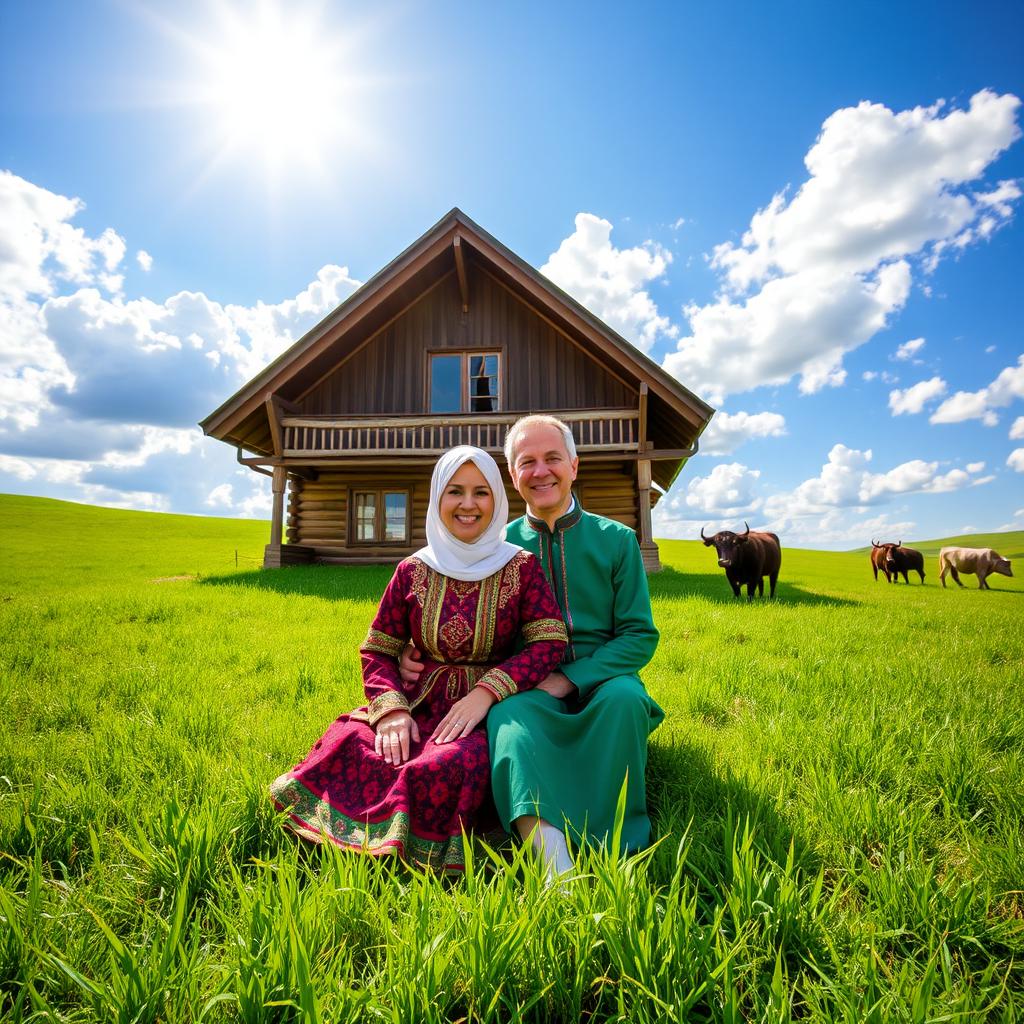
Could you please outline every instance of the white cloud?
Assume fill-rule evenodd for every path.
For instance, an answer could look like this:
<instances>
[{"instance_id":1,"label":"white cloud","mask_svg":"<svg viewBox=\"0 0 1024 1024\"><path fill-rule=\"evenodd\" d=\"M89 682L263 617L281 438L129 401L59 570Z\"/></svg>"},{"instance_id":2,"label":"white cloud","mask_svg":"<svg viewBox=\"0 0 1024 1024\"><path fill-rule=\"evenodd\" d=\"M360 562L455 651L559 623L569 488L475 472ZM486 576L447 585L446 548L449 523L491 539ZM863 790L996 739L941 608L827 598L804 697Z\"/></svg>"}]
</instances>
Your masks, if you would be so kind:
<instances>
[{"instance_id":1,"label":"white cloud","mask_svg":"<svg viewBox=\"0 0 1024 1024\"><path fill-rule=\"evenodd\" d=\"M136 260L138 264L143 271L148 273L151 269L153 264L153 257L146 251L141 249L136 252Z\"/></svg>"},{"instance_id":2,"label":"white cloud","mask_svg":"<svg viewBox=\"0 0 1024 1024\"><path fill-rule=\"evenodd\" d=\"M96 239L70 223L85 206L80 200L59 196L8 173L0 173L0 436L0 489L24 490L29 482L59 497L121 507L209 511L204 499L236 468L230 448L202 438L196 423L359 286L344 267L325 265L302 293L275 304L260 302L253 307L221 304L201 293L181 292L162 302L121 296L126 241L109 227ZM236 515L263 516L271 505L265 478L245 471L246 482L236 483L218 509ZM146 270L152 261L141 249L135 259Z\"/></svg>"},{"instance_id":3,"label":"white cloud","mask_svg":"<svg viewBox=\"0 0 1024 1024\"><path fill-rule=\"evenodd\" d=\"M873 473L869 467L873 457L872 451L852 449L842 444L835 444L829 453L828 460L817 477L806 480L790 492L770 496L765 503L765 513L770 520L788 520L804 516L820 516L832 509L863 509L901 494L916 493L945 493L970 485L974 476L984 467L984 463L971 463L966 471L956 468L940 473L940 463L916 459L902 463L885 472Z\"/></svg>"},{"instance_id":4,"label":"white cloud","mask_svg":"<svg viewBox=\"0 0 1024 1024\"><path fill-rule=\"evenodd\" d=\"M27 480L36 477L36 469L27 461L9 456L0 454L0 473L7 474L20 480Z\"/></svg>"},{"instance_id":5,"label":"white cloud","mask_svg":"<svg viewBox=\"0 0 1024 1024\"><path fill-rule=\"evenodd\" d=\"M1016 448L1007 458L1006 463L1009 467L1017 472L1024 472L1024 448Z\"/></svg>"},{"instance_id":6,"label":"white cloud","mask_svg":"<svg viewBox=\"0 0 1024 1024\"><path fill-rule=\"evenodd\" d=\"M1024 415L1016 418L1010 429L1009 435L1009 439L1014 440L1024 439Z\"/></svg>"},{"instance_id":7,"label":"white cloud","mask_svg":"<svg viewBox=\"0 0 1024 1024\"><path fill-rule=\"evenodd\" d=\"M847 509L832 509L818 516L808 517L781 515L767 524L766 528L778 533L787 547L807 547L815 549L847 549L866 546L873 540L901 540L915 533L916 524L912 519L898 518L887 512L867 514Z\"/></svg>"},{"instance_id":8,"label":"white cloud","mask_svg":"<svg viewBox=\"0 0 1024 1024\"><path fill-rule=\"evenodd\" d=\"M833 272L824 267L770 280L753 296L739 303L723 296L710 305L686 308L692 334L663 360L664 369L713 404L722 404L727 394L746 391L765 384L783 384L799 373L801 393L813 393L826 386L839 386L846 380L842 364L843 354L864 343L887 324L890 316L903 307L910 290L910 265L902 261L884 266L871 278Z\"/></svg>"},{"instance_id":9,"label":"white cloud","mask_svg":"<svg viewBox=\"0 0 1024 1024\"><path fill-rule=\"evenodd\" d=\"M899 346L893 358L899 361L909 361L925 344L925 338L918 338L905 342Z\"/></svg>"},{"instance_id":10,"label":"white cloud","mask_svg":"<svg viewBox=\"0 0 1024 1024\"><path fill-rule=\"evenodd\" d=\"M989 345L984 350L986 354L990 354L996 351L996 345Z\"/></svg>"},{"instance_id":11,"label":"white cloud","mask_svg":"<svg viewBox=\"0 0 1024 1024\"><path fill-rule=\"evenodd\" d=\"M944 401L930 417L930 423L956 423L971 419L980 419L987 426L995 426L998 422L998 416L994 410L1008 405L1018 399L1024 399L1024 355L1020 355L1016 365L1005 368L990 385L975 392L960 391Z\"/></svg>"},{"instance_id":12,"label":"white cloud","mask_svg":"<svg viewBox=\"0 0 1024 1024\"><path fill-rule=\"evenodd\" d=\"M905 414L917 414L921 412L926 402L933 400L946 392L948 386L940 377L936 376L926 381L922 381L905 390L895 389L889 393L889 407L893 416Z\"/></svg>"},{"instance_id":13,"label":"white cloud","mask_svg":"<svg viewBox=\"0 0 1024 1024\"><path fill-rule=\"evenodd\" d=\"M780 193L754 216L740 244L728 242L716 247L711 264L722 276L723 291L711 305L686 307L690 332L663 361L666 370L716 405L728 394L799 377L801 390L808 393L844 382L843 356L879 332L905 304L911 287L911 260L920 261L926 271L935 266L948 247L952 254L987 237L1010 217L1020 190L1009 181L981 194L969 188L1020 134L1016 121L1019 99L985 90L973 96L968 110L945 110L944 103L896 113L879 104L864 103L831 114L805 160L809 176L791 199Z\"/></svg>"},{"instance_id":14,"label":"white cloud","mask_svg":"<svg viewBox=\"0 0 1024 1024\"><path fill-rule=\"evenodd\" d=\"M629 249L616 249L611 242L612 223L592 214L581 212L575 217L575 232L564 240L539 271L546 276L619 333L644 351L649 351L659 336L674 337L679 333L668 317L660 315L655 303L644 286L649 282L662 277L673 258L668 251L651 241Z\"/></svg>"},{"instance_id":15,"label":"white cloud","mask_svg":"<svg viewBox=\"0 0 1024 1024\"><path fill-rule=\"evenodd\" d=\"M228 483L224 483L213 488L205 500L205 504L214 507L223 507L230 508L233 504L233 490L232 485Z\"/></svg>"},{"instance_id":16,"label":"white cloud","mask_svg":"<svg viewBox=\"0 0 1024 1024\"><path fill-rule=\"evenodd\" d=\"M687 222L684 217L680 216L672 223L671 228L674 230L678 230L682 228Z\"/></svg>"},{"instance_id":17,"label":"white cloud","mask_svg":"<svg viewBox=\"0 0 1024 1024\"><path fill-rule=\"evenodd\" d=\"M674 511L682 514L682 518L696 519L706 516L721 518L732 518L753 512L760 508L764 501L755 494L755 486L761 474L759 470L751 469L741 463L725 463L714 467L708 475L695 477L689 484L684 494L670 500L664 512Z\"/></svg>"},{"instance_id":18,"label":"white cloud","mask_svg":"<svg viewBox=\"0 0 1024 1024\"><path fill-rule=\"evenodd\" d=\"M715 414L700 440L700 452L705 455L726 455L731 454L746 441L756 437L777 437L786 435L785 418L780 414L769 412L751 414L742 411L732 414L720 410Z\"/></svg>"},{"instance_id":19,"label":"white cloud","mask_svg":"<svg viewBox=\"0 0 1024 1024\"><path fill-rule=\"evenodd\" d=\"M862 379L869 382L877 378L880 375L875 371L864 371L862 374Z\"/></svg>"}]
</instances>

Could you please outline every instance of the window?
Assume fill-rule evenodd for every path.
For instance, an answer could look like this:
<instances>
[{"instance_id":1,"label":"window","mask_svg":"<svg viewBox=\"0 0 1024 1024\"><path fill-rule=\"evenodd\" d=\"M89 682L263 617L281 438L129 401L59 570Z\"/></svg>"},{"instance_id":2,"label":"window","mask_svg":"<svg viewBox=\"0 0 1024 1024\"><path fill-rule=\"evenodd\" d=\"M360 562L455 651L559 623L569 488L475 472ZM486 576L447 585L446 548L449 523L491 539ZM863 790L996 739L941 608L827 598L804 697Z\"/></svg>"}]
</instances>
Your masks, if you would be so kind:
<instances>
[{"instance_id":1,"label":"window","mask_svg":"<svg viewBox=\"0 0 1024 1024\"><path fill-rule=\"evenodd\" d=\"M433 354L430 358L430 391L429 412L434 413L459 412L480 413L495 412L501 408L500 377L500 354L496 352L463 352L451 354Z\"/></svg>"},{"instance_id":2,"label":"window","mask_svg":"<svg viewBox=\"0 0 1024 1024\"><path fill-rule=\"evenodd\" d=\"M362 544L373 543L407 543L409 535L409 495L407 491L377 490L353 490L350 505L352 511L350 537L352 543Z\"/></svg>"}]
</instances>

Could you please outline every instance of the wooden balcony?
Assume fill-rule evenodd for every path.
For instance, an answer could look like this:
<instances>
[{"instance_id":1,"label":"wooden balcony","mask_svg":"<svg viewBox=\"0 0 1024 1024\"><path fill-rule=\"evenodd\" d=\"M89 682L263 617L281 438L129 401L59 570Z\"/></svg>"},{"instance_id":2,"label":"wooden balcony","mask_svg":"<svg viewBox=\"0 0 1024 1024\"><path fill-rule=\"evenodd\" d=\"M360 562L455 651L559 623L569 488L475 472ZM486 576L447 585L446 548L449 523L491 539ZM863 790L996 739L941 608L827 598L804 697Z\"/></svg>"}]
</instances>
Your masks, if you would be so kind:
<instances>
[{"instance_id":1,"label":"wooden balcony","mask_svg":"<svg viewBox=\"0 0 1024 1024\"><path fill-rule=\"evenodd\" d=\"M496 453L501 451L509 428L523 412L432 416L363 417L340 419L329 417L283 415L280 420L282 455L287 458L340 458L388 455L436 456L457 445L468 444ZM641 447L641 412L636 407L552 412L571 427L579 452L637 452Z\"/></svg>"}]
</instances>

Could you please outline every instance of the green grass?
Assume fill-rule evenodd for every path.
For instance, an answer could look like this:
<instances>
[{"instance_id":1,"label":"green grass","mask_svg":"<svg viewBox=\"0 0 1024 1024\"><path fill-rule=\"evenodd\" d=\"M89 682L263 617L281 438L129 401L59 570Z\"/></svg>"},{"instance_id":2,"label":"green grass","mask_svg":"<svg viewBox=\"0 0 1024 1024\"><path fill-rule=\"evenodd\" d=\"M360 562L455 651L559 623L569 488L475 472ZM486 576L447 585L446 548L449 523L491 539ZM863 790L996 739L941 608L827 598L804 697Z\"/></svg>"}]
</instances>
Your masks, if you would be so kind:
<instances>
[{"instance_id":1,"label":"green grass","mask_svg":"<svg viewBox=\"0 0 1024 1024\"><path fill-rule=\"evenodd\" d=\"M0 498L0 1019L90 1021L570 1021L1015 1021L1024 1019L1024 641L1022 580L993 576L991 592L937 586L936 542L913 544L926 552L926 586L874 583L866 554L786 550L776 603L735 601L710 551L695 542L661 542L666 571L650 581L662 643L644 677L669 717L652 739L649 788L659 843L629 862L588 853L566 893L545 888L531 861L476 849L467 878L451 883L354 855L303 847L280 827L264 794L268 781L299 759L334 716L362 702L357 649L390 573L386 567L258 570L266 524L105 510L40 499ZM985 538L1006 557L1024 555L1024 533Z\"/></svg>"}]
</instances>

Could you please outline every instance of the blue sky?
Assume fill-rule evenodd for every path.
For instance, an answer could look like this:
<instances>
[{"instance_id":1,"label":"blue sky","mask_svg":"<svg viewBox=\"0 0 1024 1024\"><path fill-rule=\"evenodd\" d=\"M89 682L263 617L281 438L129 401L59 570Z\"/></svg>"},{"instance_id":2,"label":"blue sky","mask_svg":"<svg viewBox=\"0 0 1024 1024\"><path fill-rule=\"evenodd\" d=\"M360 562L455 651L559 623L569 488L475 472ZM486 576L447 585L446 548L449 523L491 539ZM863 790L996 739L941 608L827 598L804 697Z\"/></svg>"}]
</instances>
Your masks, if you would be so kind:
<instances>
[{"instance_id":1,"label":"blue sky","mask_svg":"<svg viewBox=\"0 0 1024 1024\"><path fill-rule=\"evenodd\" d=\"M1018 5L607 4L273 3L40 2L0 4L0 490L183 513L267 516L265 478L238 469L231 449L202 437L195 423L456 204L719 409L703 445L656 512L656 535L694 537L702 525L771 524L792 544L849 549L881 536L908 539L1024 526L1024 235L1020 223L1024 168L1024 18Z\"/></svg>"}]
</instances>

